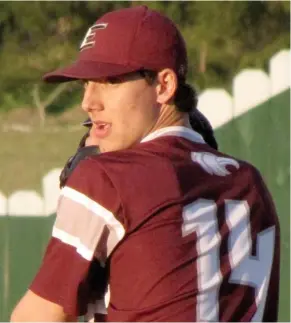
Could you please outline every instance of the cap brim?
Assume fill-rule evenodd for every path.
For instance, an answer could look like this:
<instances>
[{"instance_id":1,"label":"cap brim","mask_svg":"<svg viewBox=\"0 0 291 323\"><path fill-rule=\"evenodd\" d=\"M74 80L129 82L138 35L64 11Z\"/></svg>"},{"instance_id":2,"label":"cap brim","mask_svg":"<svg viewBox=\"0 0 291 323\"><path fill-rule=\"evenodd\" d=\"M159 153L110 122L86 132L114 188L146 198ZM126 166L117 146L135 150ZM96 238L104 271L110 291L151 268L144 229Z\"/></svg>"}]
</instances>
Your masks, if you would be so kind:
<instances>
[{"instance_id":1,"label":"cap brim","mask_svg":"<svg viewBox=\"0 0 291 323\"><path fill-rule=\"evenodd\" d=\"M54 83L67 82L77 80L89 80L115 76L133 72L142 68L141 66L136 65L132 65L128 66L116 64L95 62L93 61L78 61L73 64L67 67L55 70L55 71L48 73L43 76L43 81L50 83Z\"/></svg>"}]
</instances>

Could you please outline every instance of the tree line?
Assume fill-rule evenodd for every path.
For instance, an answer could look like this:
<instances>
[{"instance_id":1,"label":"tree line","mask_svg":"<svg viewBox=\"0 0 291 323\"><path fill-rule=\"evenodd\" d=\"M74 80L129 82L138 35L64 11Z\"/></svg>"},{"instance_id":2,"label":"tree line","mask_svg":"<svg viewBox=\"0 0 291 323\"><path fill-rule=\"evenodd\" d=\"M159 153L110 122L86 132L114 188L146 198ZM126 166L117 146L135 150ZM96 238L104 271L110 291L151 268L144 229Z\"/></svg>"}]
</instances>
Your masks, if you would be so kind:
<instances>
[{"instance_id":1,"label":"tree line","mask_svg":"<svg viewBox=\"0 0 291 323\"><path fill-rule=\"evenodd\" d=\"M196 86L198 91L208 87L222 87L230 89L233 76L243 68L258 68L267 70L270 57L281 49L290 47L290 2L284 1L134 1L42 1L20 2L0 2L0 112L21 107L23 108L38 109L40 120L44 123L46 114L59 112L74 107L79 100L80 92L77 84L44 85L40 79L44 73L71 62L77 57L79 45L89 26L93 24L98 17L109 11L119 8L145 4L151 8L161 11L172 19L179 27L187 43L189 59L189 82Z\"/></svg>"}]
</instances>

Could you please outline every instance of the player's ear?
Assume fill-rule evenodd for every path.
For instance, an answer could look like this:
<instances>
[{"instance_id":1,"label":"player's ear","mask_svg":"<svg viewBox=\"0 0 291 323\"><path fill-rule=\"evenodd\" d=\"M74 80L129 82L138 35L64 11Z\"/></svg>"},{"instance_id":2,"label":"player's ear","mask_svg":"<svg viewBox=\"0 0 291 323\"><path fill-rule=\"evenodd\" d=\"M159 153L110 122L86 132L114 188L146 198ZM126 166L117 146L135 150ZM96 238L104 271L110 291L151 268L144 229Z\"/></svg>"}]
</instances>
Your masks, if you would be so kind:
<instances>
[{"instance_id":1,"label":"player's ear","mask_svg":"<svg viewBox=\"0 0 291 323\"><path fill-rule=\"evenodd\" d=\"M174 97L178 86L178 82L176 74L172 69L167 68L162 70L157 74L156 83L157 98L157 102L160 104L169 104L173 103Z\"/></svg>"}]
</instances>

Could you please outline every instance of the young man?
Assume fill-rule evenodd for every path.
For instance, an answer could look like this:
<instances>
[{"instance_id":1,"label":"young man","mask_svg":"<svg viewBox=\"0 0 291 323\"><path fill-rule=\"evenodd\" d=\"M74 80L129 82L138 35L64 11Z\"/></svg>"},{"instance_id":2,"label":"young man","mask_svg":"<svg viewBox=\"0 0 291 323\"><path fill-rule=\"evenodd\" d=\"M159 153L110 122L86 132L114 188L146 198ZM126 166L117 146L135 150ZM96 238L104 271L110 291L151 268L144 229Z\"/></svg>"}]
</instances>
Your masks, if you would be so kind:
<instances>
[{"instance_id":1,"label":"young man","mask_svg":"<svg viewBox=\"0 0 291 323\"><path fill-rule=\"evenodd\" d=\"M167 18L143 5L108 13L99 19L88 31L82 43L78 61L69 67L47 74L45 80L51 82L84 80L84 94L82 105L93 123L92 133L97 139L101 154L81 160L70 176L62 190L52 236L41 267L28 291L13 311L12 321L69 321L88 312L106 314L103 299L109 274L110 295L107 321L276 321L278 310L279 262L279 224L272 200L258 171L249 164L218 152L205 141L201 135L190 127L189 116L195 102L194 93L186 83L187 59L184 41L176 26Z\"/></svg>"}]
</instances>

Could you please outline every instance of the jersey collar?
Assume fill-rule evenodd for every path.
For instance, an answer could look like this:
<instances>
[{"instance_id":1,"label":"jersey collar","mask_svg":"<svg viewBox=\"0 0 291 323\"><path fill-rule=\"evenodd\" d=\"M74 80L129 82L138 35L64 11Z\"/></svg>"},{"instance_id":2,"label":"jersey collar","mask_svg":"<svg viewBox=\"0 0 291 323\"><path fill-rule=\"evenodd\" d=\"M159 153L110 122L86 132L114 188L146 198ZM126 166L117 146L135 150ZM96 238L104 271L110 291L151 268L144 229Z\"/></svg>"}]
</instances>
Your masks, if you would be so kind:
<instances>
[{"instance_id":1,"label":"jersey collar","mask_svg":"<svg viewBox=\"0 0 291 323\"><path fill-rule=\"evenodd\" d=\"M180 126L169 126L171 127L167 127L159 129L151 133L142 139L141 142L145 142L150 141L157 138L165 136L175 136L184 138L189 140L190 141L197 143L205 144L205 142L202 136L197 132L193 130L186 127Z\"/></svg>"}]
</instances>

